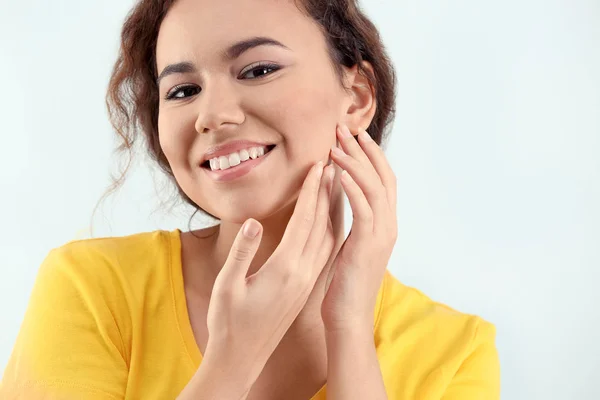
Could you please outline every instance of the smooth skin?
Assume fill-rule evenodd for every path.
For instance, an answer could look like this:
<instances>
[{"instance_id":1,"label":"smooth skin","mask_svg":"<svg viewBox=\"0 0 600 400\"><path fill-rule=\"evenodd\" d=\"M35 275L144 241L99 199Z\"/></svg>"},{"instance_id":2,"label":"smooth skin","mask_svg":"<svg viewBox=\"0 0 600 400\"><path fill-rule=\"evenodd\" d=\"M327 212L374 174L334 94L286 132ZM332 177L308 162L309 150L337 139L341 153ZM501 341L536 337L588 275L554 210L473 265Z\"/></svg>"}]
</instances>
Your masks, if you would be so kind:
<instances>
[{"instance_id":1,"label":"smooth skin","mask_svg":"<svg viewBox=\"0 0 600 400\"><path fill-rule=\"evenodd\" d=\"M332 265L333 279L327 286L327 292L322 305L322 315L327 332L349 333L359 327L370 326L373 321L377 295L397 238L396 193L396 177L383 151L364 130L360 129L357 142L350 131L345 125L336 131L342 148L334 147L331 154L334 162L344 169L341 178L343 188L348 197L353 215L353 223L349 234L336 257Z\"/></svg>"},{"instance_id":2,"label":"smooth skin","mask_svg":"<svg viewBox=\"0 0 600 400\"><path fill-rule=\"evenodd\" d=\"M243 360L236 361L236 368L250 371L250 381L255 380L286 332L305 304L317 279L330 256L334 242L333 232L329 218L329 197L333 167L328 168L326 179L322 179L324 163L320 162L309 173L301 190L295 209L279 246L259 271L246 278L248 268L257 249L262 235L262 226L252 218L246 225L251 229L258 229L257 235L253 240L244 234L244 227L237 235L228 258L215 283L208 313L208 329L210 336L207 354L211 353L215 345L215 355L227 351L236 354L244 354L244 360L251 363L246 366L241 365Z\"/></svg>"},{"instance_id":3,"label":"smooth skin","mask_svg":"<svg viewBox=\"0 0 600 400\"><path fill-rule=\"evenodd\" d=\"M303 184L295 209L279 246L259 271L246 278L248 268L258 248L262 234L262 226L253 219L248 220L239 231L225 264L218 276L213 289L208 316L208 332L217 332L207 346L206 359L210 366L219 364L229 382L237 382L239 390L229 394L216 391L215 396L229 396L233 398L245 398L273 352L306 302L318 279L324 280L323 268L331 257L335 241L329 211L335 168L330 164L323 172L323 162L312 168ZM345 356L358 348L374 350L369 342L372 332L373 312L378 291L397 237L395 176L381 149L364 130L360 130L358 145L345 125L336 131L341 142L351 156L338 147L332 148L331 157L340 166L344 166L341 182L354 214L352 230L333 260L332 279L327 279L326 292L322 307L323 320L330 354L328 389L331 398L358 398L356 385L349 385L355 378L367 382L357 390L382 399L387 398L374 351L366 354L364 364L356 363L356 356ZM206 391L204 380L192 382L179 398L185 399ZM348 340L353 337L360 338L362 346ZM220 359L226 353L225 362Z\"/></svg>"},{"instance_id":4,"label":"smooth skin","mask_svg":"<svg viewBox=\"0 0 600 400\"><path fill-rule=\"evenodd\" d=\"M228 258L217 278L212 293L207 321L209 337L205 358L206 364L212 366L218 365L229 382L227 390L231 390L231 381L237 384L238 391L223 393L220 388L215 388L214 397L227 396L240 399L248 393L282 338L305 304L333 249L334 239L329 212L330 198L334 173L333 165L323 169L323 163L319 162L310 171L303 185L292 216L279 246L259 271L246 278L248 268L259 246L263 231L262 226L254 219L248 220L238 232ZM199 378L200 381L187 386L178 399L191 398L201 393L205 395L207 389L203 386L211 380Z\"/></svg>"},{"instance_id":5,"label":"smooth skin","mask_svg":"<svg viewBox=\"0 0 600 400\"><path fill-rule=\"evenodd\" d=\"M210 307L223 307L213 298L219 275L228 261L243 223L252 217L262 225L260 241L247 270L247 278L280 259L288 260L289 266L282 263L279 268L304 268L307 281L314 279L314 271L321 271L303 306L286 331L282 327L271 325L272 335L264 335L265 349L272 349L271 340L284 333L263 369L265 393L271 382L311 380L315 387L329 378L324 318L332 322L331 330L336 331L359 321L372 330L372 321L366 322L369 307L374 306L373 292L381 281L385 254L372 237L360 247L355 247L369 230L353 223L349 242L344 238L342 189L346 190L351 204L361 204L357 189L340 182L341 168L347 169L371 201L375 180L365 186L365 179L355 171L363 168L369 181L373 176L366 159L371 160L373 149L360 158L360 143L341 140L336 132L338 126L347 125L354 133L371 123L376 106L373 88L356 67L345 68L342 86L332 67L324 37L317 24L299 11L291 0L179 0L170 9L160 27L156 50L156 63L159 74L170 64L186 61L194 65L194 70L169 75L161 80L158 124L160 145L182 190L199 206L220 219L220 224L204 231L211 234L199 240L188 232L182 234L183 271L190 318L199 347L204 348L205 331L222 332L208 326L214 311L199 312L194 305L210 302ZM328 162L331 157L335 164L327 168L336 170L329 206L333 243L329 256L323 265L299 262L298 253L281 256L290 245L284 238L310 174L311 167L319 161ZM263 165L246 176L230 182L214 182L197 164L208 147L236 139L268 141L277 145ZM253 325L267 325L281 320L272 319L270 308L264 309L265 299L275 298L295 312L302 291L289 292L289 300L276 295L280 288L266 280L263 286L272 290L261 297L248 297L249 303L239 307L253 313ZM257 36L270 37L284 44L286 48L265 45L251 48L232 60L221 57L223 51L235 42ZM329 153L337 141L352 158L363 165L348 163ZM370 227L388 250L394 231ZM345 302L359 283L366 285L359 297L361 304ZM340 275L331 273L335 257L344 244L344 250L336 265L345 269ZM360 260L377 261L376 265L351 265L348 260L358 254ZM208 356L210 344L217 343L219 335L214 333L205 346L203 355ZM363 207L353 208L353 215L364 222ZM231 287L222 290L239 300L242 296ZM350 309L356 313L353 319L338 317ZM324 302L327 280L332 278L328 300ZM377 217L384 218L382 208L373 203ZM298 233L290 230L289 240L298 240ZM266 63L277 64L277 69L259 67ZM372 276L364 282L367 268L372 268ZM390 180L378 178L382 188ZM298 360L293 372L289 360ZM247 339L246 345L253 349L252 339ZM299 220L311 218L300 214ZM372 69L367 61L363 68ZM262 309L264 317L256 316Z\"/></svg>"}]
</instances>

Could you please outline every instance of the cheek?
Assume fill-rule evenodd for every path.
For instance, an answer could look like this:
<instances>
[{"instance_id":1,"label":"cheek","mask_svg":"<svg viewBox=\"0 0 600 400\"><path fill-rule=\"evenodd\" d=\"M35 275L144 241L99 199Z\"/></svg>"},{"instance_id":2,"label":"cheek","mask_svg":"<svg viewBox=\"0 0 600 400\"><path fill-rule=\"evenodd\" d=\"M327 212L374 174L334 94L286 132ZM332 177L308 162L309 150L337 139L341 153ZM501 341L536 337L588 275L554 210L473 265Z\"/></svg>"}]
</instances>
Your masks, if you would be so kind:
<instances>
[{"instance_id":1,"label":"cheek","mask_svg":"<svg viewBox=\"0 0 600 400\"><path fill-rule=\"evenodd\" d=\"M279 90L277 96L268 96L260 106L262 110L270 110L268 118L276 124L277 128L282 134L287 142L289 155L293 157L300 156L304 159L316 159L323 156L323 152L327 153L329 148L335 141L335 128L340 116L340 98L335 88L329 90L325 84L321 85L317 84L322 82L316 82L311 85L296 85L288 90Z\"/></svg>"},{"instance_id":2,"label":"cheek","mask_svg":"<svg viewBox=\"0 0 600 400\"><path fill-rule=\"evenodd\" d=\"M317 85L298 85L293 91L283 92L281 96L278 100L279 106L282 110L282 118L287 121L296 125L307 124L313 125L320 122L331 119L338 111L338 103L335 94Z\"/></svg>"},{"instance_id":3,"label":"cheek","mask_svg":"<svg viewBox=\"0 0 600 400\"><path fill-rule=\"evenodd\" d=\"M186 137L187 127L188 123L186 117L177 116L173 113L165 112L159 115L158 122L159 142L162 150L173 169L180 168L187 158L187 150L191 144L192 137Z\"/></svg>"}]
</instances>

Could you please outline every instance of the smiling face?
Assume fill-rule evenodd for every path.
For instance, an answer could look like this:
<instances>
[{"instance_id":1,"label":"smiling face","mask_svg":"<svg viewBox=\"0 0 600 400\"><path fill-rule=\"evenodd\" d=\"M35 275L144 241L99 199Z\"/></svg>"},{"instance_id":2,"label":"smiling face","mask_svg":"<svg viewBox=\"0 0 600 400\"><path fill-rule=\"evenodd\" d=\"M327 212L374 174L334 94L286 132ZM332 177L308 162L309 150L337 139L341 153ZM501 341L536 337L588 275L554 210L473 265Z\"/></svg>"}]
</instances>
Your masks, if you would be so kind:
<instances>
[{"instance_id":1,"label":"smiling face","mask_svg":"<svg viewBox=\"0 0 600 400\"><path fill-rule=\"evenodd\" d=\"M159 84L160 99L158 125L160 145L182 190L200 207L224 221L241 223L250 217L262 220L295 201L308 171L319 160L327 161L330 147L336 143L335 129L337 123L342 121L353 99L343 88L331 64L323 34L315 22L300 12L292 0L179 0L168 12L160 28L156 50L157 70L159 74L169 65L185 62L190 64L186 70L164 75ZM199 165L209 147L234 140L246 140L276 144L267 158L245 175L229 181L214 179L208 171ZM285 46L263 44L246 50L230 59L223 54L233 44L255 37L269 38Z\"/></svg>"}]
</instances>

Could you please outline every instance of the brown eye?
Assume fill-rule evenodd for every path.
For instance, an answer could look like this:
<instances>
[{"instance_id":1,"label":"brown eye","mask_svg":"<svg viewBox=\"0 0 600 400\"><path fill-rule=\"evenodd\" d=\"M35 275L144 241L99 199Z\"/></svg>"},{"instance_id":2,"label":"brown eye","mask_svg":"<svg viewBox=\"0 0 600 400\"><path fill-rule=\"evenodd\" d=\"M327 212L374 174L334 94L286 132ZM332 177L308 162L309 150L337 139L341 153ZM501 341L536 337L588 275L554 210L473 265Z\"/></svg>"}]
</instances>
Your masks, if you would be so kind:
<instances>
[{"instance_id":1,"label":"brown eye","mask_svg":"<svg viewBox=\"0 0 600 400\"><path fill-rule=\"evenodd\" d=\"M180 86L176 87L167 94L165 98L166 100L177 99L183 99L198 93L200 88L199 89L197 86L187 85L184 86Z\"/></svg>"},{"instance_id":2,"label":"brown eye","mask_svg":"<svg viewBox=\"0 0 600 400\"><path fill-rule=\"evenodd\" d=\"M243 77L250 75L251 77L246 79L259 79L272 73L282 68L276 64L268 63L260 63L246 72L241 73Z\"/></svg>"}]
</instances>

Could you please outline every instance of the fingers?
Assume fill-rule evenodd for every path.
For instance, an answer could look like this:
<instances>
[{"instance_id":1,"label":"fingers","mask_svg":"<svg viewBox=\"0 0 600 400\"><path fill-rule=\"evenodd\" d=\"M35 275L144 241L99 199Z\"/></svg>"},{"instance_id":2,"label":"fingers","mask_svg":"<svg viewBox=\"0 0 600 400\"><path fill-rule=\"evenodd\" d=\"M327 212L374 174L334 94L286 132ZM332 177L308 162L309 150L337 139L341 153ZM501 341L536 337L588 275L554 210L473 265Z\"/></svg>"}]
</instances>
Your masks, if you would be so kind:
<instances>
[{"instance_id":1,"label":"fingers","mask_svg":"<svg viewBox=\"0 0 600 400\"><path fill-rule=\"evenodd\" d=\"M278 248L293 260L299 258L303 251L314 224L317 203L321 178L323 171L323 162L321 161L312 168L304 182L302 187L291 218L290 219Z\"/></svg>"},{"instance_id":2,"label":"fingers","mask_svg":"<svg viewBox=\"0 0 600 400\"><path fill-rule=\"evenodd\" d=\"M216 278L215 285L219 285L220 288L229 288L233 291L234 285L245 283L245 278L249 268L261 241L262 235L262 225L254 219L250 218L243 224L236 237L223 267Z\"/></svg>"},{"instance_id":3,"label":"fingers","mask_svg":"<svg viewBox=\"0 0 600 400\"><path fill-rule=\"evenodd\" d=\"M347 154L359 161L361 165L369 171L376 173L370 177L376 176L380 179L378 181L385 187L387 198L391 208L395 211L396 203L397 179L391 167L383 150L371 137L363 128L358 130L358 142L352 137L348 137L348 127L344 127L337 131L340 143ZM345 136L341 133L346 132Z\"/></svg>"},{"instance_id":4,"label":"fingers","mask_svg":"<svg viewBox=\"0 0 600 400\"><path fill-rule=\"evenodd\" d=\"M368 202L372 210L375 226L382 227L389 223L390 212L395 215L396 190L395 177L383 152L376 142L364 137L367 132L362 131L358 143L345 126L337 131L340 144L343 149L336 148L332 149L332 158L340 167L348 172Z\"/></svg>"},{"instance_id":5,"label":"fingers","mask_svg":"<svg viewBox=\"0 0 600 400\"><path fill-rule=\"evenodd\" d=\"M396 208L397 186L397 180L395 174L388 161L383 150L370 136L364 129L360 129L358 137L362 149L367 156L380 178L382 183L386 189L389 204L391 209L395 212Z\"/></svg>"},{"instance_id":6,"label":"fingers","mask_svg":"<svg viewBox=\"0 0 600 400\"><path fill-rule=\"evenodd\" d=\"M335 172L334 165L330 165L325 167L319 191L319 195L316 210L316 215L314 224L301 257L311 266L317 269L321 269L323 265L319 261L318 255L319 251L324 245L323 241L328 227L329 218L330 196L333 183L333 179Z\"/></svg>"},{"instance_id":7,"label":"fingers","mask_svg":"<svg viewBox=\"0 0 600 400\"><path fill-rule=\"evenodd\" d=\"M372 180L378 183L381 182L379 177L373 168L367 168L371 163L369 159L362 149L349 129L346 125L338 125L336 131L336 135L342 149L346 154L351 156L352 159L356 160L358 164L364 166L364 173Z\"/></svg>"},{"instance_id":8,"label":"fingers","mask_svg":"<svg viewBox=\"0 0 600 400\"><path fill-rule=\"evenodd\" d=\"M329 261L335 256L332 252L335 244L335 238L331 218L327 217L327 226L325 234L323 238L322 244L318 250L318 255L315 264L321 268L328 264Z\"/></svg>"},{"instance_id":9,"label":"fingers","mask_svg":"<svg viewBox=\"0 0 600 400\"><path fill-rule=\"evenodd\" d=\"M354 232L365 238L374 234L374 215L371 207L363 194L362 190L352 178L348 172L344 170L341 176L341 182L346 193L353 213L353 223L351 229Z\"/></svg>"}]
</instances>

